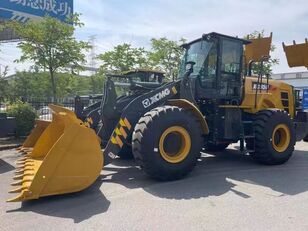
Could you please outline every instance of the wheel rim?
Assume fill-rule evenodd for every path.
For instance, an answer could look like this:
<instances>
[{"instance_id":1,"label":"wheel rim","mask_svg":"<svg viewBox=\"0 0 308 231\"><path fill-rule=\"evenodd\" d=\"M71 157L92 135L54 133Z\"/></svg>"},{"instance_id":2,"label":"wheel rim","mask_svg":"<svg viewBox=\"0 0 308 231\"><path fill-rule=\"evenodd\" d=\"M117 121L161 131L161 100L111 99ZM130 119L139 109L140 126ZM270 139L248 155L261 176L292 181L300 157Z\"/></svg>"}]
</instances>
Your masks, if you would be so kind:
<instances>
[{"instance_id":1,"label":"wheel rim","mask_svg":"<svg viewBox=\"0 0 308 231\"><path fill-rule=\"evenodd\" d=\"M272 144L274 149L278 152L284 152L288 147L290 143L290 137L291 139L290 132L290 131L287 125L283 124L278 124L280 125L276 126L272 134Z\"/></svg>"},{"instance_id":2,"label":"wheel rim","mask_svg":"<svg viewBox=\"0 0 308 231\"><path fill-rule=\"evenodd\" d=\"M164 160L165 160L170 163L178 163L184 160L187 156L188 155L191 148L191 139L189 134L185 128L178 126L174 126L165 130L161 136L159 142L159 149L160 153Z\"/></svg>"}]
</instances>

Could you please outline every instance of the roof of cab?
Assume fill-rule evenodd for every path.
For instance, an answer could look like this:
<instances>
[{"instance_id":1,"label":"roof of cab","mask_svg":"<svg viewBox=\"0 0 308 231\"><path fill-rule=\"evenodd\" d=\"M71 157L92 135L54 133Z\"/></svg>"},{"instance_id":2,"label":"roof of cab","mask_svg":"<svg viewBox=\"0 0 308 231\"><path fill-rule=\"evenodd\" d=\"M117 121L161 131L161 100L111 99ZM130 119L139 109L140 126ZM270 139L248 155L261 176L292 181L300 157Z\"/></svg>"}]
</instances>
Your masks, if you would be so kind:
<instances>
[{"instance_id":1,"label":"roof of cab","mask_svg":"<svg viewBox=\"0 0 308 231\"><path fill-rule=\"evenodd\" d=\"M138 69L137 69L126 71L121 74L125 75L135 73L141 72L146 73L154 73L161 74L165 74L165 72L158 70L148 69L144 68L140 68Z\"/></svg>"},{"instance_id":2,"label":"roof of cab","mask_svg":"<svg viewBox=\"0 0 308 231\"><path fill-rule=\"evenodd\" d=\"M205 38L209 36L212 37L222 37L230 39L235 40L241 41L244 45L252 43L251 42L251 41L244 39L240 38L227 35L222 34L215 32L210 32L212 33L204 34L203 34L201 38L196 39L188 43L182 45L182 47L184 47L191 44L199 41L203 38Z\"/></svg>"}]
</instances>

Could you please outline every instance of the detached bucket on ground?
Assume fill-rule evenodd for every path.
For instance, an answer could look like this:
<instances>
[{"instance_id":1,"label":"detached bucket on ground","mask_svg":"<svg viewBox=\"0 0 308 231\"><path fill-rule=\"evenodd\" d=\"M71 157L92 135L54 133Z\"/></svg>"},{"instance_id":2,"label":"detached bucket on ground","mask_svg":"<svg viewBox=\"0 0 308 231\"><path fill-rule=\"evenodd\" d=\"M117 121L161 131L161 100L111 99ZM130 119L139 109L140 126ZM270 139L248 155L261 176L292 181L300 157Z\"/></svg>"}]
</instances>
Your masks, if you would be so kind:
<instances>
[{"instance_id":1,"label":"detached bucket on ground","mask_svg":"<svg viewBox=\"0 0 308 231\"><path fill-rule=\"evenodd\" d=\"M52 121L46 128L39 137L33 148L33 150L17 161L16 176L13 178L17 181L11 184L18 187L9 192L19 194L15 197L7 201L14 202L35 199L45 196L69 193L80 191L90 186L97 178L100 174L103 164L103 155L101 151L99 139L93 130L85 126L83 122L77 118L73 111L57 106L49 105L53 112L53 117Z\"/></svg>"}]
</instances>

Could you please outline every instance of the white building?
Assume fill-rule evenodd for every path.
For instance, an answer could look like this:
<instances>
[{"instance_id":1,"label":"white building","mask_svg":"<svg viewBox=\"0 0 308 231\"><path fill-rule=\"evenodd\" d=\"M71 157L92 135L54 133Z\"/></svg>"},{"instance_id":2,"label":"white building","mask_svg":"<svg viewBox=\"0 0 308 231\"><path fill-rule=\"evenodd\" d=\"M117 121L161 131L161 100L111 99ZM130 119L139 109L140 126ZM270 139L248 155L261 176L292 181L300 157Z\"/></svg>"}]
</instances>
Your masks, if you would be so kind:
<instances>
[{"instance_id":1,"label":"white building","mask_svg":"<svg viewBox=\"0 0 308 231\"><path fill-rule=\"evenodd\" d=\"M299 72L287 73L273 74L271 77L274 79L280 80L285 82L293 86L298 89L308 89L308 71L306 72Z\"/></svg>"}]
</instances>

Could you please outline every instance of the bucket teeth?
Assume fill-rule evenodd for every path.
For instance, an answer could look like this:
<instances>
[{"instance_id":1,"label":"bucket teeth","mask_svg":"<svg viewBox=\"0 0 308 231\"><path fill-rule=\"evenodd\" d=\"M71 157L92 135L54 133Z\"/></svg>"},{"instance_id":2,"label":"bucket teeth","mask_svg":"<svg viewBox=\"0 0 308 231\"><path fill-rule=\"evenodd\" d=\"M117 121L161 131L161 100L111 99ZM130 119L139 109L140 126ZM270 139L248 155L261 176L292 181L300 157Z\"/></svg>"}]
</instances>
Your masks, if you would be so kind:
<instances>
[{"instance_id":1,"label":"bucket teeth","mask_svg":"<svg viewBox=\"0 0 308 231\"><path fill-rule=\"evenodd\" d=\"M22 169L16 169L15 174L20 174L24 172L26 170Z\"/></svg>"},{"instance_id":2,"label":"bucket teeth","mask_svg":"<svg viewBox=\"0 0 308 231\"><path fill-rule=\"evenodd\" d=\"M6 202L16 202L24 200L23 199L23 198L20 194L19 196L6 200Z\"/></svg>"},{"instance_id":3,"label":"bucket teeth","mask_svg":"<svg viewBox=\"0 0 308 231\"><path fill-rule=\"evenodd\" d=\"M12 178L15 180L21 180L22 179L24 175L22 174L18 175L17 175Z\"/></svg>"},{"instance_id":4,"label":"bucket teeth","mask_svg":"<svg viewBox=\"0 0 308 231\"><path fill-rule=\"evenodd\" d=\"M19 160L21 161L16 161L16 165L21 165L26 163L26 160Z\"/></svg>"},{"instance_id":5,"label":"bucket teeth","mask_svg":"<svg viewBox=\"0 0 308 231\"><path fill-rule=\"evenodd\" d=\"M9 193L17 193L22 192L23 188L24 187L20 187L9 191Z\"/></svg>"},{"instance_id":6,"label":"bucket teeth","mask_svg":"<svg viewBox=\"0 0 308 231\"><path fill-rule=\"evenodd\" d=\"M24 156L20 158L17 160L17 162L22 161L24 161L28 159L28 157Z\"/></svg>"},{"instance_id":7,"label":"bucket teeth","mask_svg":"<svg viewBox=\"0 0 308 231\"><path fill-rule=\"evenodd\" d=\"M28 167L32 167L35 165L33 163L29 162L22 164L18 164L17 167L19 170L20 168L24 169Z\"/></svg>"},{"instance_id":8,"label":"bucket teeth","mask_svg":"<svg viewBox=\"0 0 308 231\"><path fill-rule=\"evenodd\" d=\"M13 198L7 200L7 202L18 202L26 200L27 196L28 194L29 196L29 191L26 189L24 189L19 195Z\"/></svg>"},{"instance_id":9,"label":"bucket teeth","mask_svg":"<svg viewBox=\"0 0 308 231\"><path fill-rule=\"evenodd\" d=\"M33 176L34 176L34 174L30 172L25 172L22 174L20 174L13 177L14 180L20 180L24 178L25 177L30 176L28 177Z\"/></svg>"},{"instance_id":10,"label":"bucket teeth","mask_svg":"<svg viewBox=\"0 0 308 231\"><path fill-rule=\"evenodd\" d=\"M28 167L16 169L15 174L18 175L24 173L26 171L32 171L35 169L30 166L26 166Z\"/></svg>"},{"instance_id":11,"label":"bucket teeth","mask_svg":"<svg viewBox=\"0 0 308 231\"><path fill-rule=\"evenodd\" d=\"M26 156L24 156L20 158L16 161L17 164L20 163L32 162L34 161L28 158L30 157Z\"/></svg>"},{"instance_id":12,"label":"bucket teeth","mask_svg":"<svg viewBox=\"0 0 308 231\"><path fill-rule=\"evenodd\" d=\"M28 154L32 152L32 149L28 148L25 148L20 150L17 152L21 154L24 155Z\"/></svg>"},{"instance_id":13,"label":"bucket teeth","mask_svg":"<svg viewBox=\"0 0 308 231\"><path fill-rule=\"evenodd\" d=\"M6 202L18 202L23 200L23 198L22 194L20 195L16 196L18 197L12 198L7 200Z\"/></svg>"},{"instance_id":14,"label":"bucket teeth","mask_svg":"<svg viewBox=\"0 0 308 231\"><path fill-rule=\"evenodd\" d=\"M27 179L24 175L23 179L16 181L11 184L13 186L21 186L23 183L30 182L34 179L33 178L28 176Z\"/></svg>"},{"instance_id":15,"label":"bucket teeth","mask_svg":"<svg viewBox=\"0 0 308 231\"><path fill-rule=\"evenodd\" d=\"M19 180L21 181L18 181L11 183L11 186L21 186L23 182L23 180Z\"/></svg>"}]
</instances>

